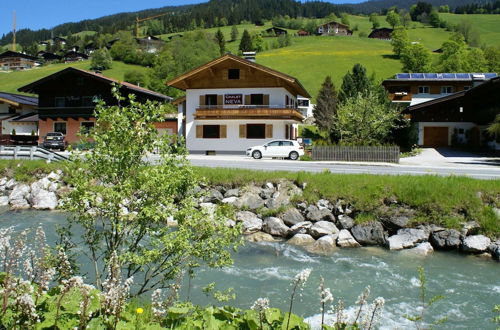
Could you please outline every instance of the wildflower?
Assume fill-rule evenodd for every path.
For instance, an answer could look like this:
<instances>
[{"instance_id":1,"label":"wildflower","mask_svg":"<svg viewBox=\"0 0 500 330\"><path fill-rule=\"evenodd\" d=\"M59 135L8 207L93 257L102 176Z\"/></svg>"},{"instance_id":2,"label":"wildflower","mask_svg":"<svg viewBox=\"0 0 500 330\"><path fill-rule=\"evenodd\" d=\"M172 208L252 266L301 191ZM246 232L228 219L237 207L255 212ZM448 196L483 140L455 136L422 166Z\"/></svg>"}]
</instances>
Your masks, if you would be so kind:
<instances>
[{"instance_id":1,"label":"wildflower","mask_svg":"<svg viewBox=\"0 0 500 330\"><path fill-rule=\"evenodd\" d=\"M367 286L363 292L361 293L356 302L357 305L359 305L359 308L354 321L354 324L357 324L359 318L360 318L362 311L364 305L365 305L370 294L370 286Z\"/></svg>"},{"instance_id":2,"label":"wildflower","mask_svg":"<svg viewBox=\"0 0 500 330\"><path fill-rule=\"evenodd\" d=\"M260 312L264 311L269 308L269 299L267 298L258 298L254 303L251 308L253 310Z\"/></svg>"},{"instance_id":3,"label":"wildflower","mask_svg":"<svg viewBox=\"0 0 500 330\"><path fill-rule=\"evenodd\" d=\"M293 281L292 284L292 285L297 286L304 286L308 279L311 273L312 269L308 268L303 270L295 276Z\"/></svg>"},{"instance_id":4,"label":"wildflower","mask_svg":"<svg viewBox=\"0 0 500 330\"><path fill-rule=\"evenodd\" d=\"M138 314L142 314L144 311L144 309L140 307L136 309L136 313Z\"/></svg>"},{"instance_id":5,"label":"wildflower","mask_svg":"<svg viewBox=\"0 0 500 330\"><path fill-rule=\"evenodd\" d=\"M369 311L366 315L365 320L365 328L369 330L371 330L376 324L379 320L385 302L384 298L380 297L377 297L370 306Z\"/></svg>"},{"instance_id":6,"label":"wildflower","mask_svg":"<svg viewBox=\"0 0 500 330\"><path fill-rule=\"evenodd\" d=\"M152 304L152 311L154 316L159 318L164 316L166 312L166 310L164 307L164 303L162 297L162 290L160 289L156 289L152 294L151 298Z\"/></svg>"}]
</instances>

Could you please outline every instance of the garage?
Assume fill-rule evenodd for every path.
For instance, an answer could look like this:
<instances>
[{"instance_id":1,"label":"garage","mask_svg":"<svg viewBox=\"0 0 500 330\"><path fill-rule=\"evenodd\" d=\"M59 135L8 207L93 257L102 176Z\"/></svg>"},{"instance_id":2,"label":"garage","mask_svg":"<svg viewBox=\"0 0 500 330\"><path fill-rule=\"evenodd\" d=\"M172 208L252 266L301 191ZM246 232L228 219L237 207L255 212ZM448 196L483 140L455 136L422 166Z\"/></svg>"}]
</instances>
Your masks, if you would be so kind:
<instances>
[{"instance_id":1,"label":"garage","mask_svg":"<svg viewBox=\"0 0 500 330\"><path fill-rule=\"evenodd\" d=\"M424 127L424 146L429 147L445 147L449 146L449 141L448 137L449 135L448 131L448 127Z\"/></svg>"}]
</instances>

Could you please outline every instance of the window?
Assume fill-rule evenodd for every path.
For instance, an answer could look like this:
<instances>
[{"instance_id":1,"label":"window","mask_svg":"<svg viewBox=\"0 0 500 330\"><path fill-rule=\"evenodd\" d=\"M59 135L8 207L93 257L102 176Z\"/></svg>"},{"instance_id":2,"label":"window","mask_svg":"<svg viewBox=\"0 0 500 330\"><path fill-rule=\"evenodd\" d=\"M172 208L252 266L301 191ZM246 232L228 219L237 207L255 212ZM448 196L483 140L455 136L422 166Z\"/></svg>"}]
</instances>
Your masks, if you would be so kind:
<instances>
[{"instance_id":1,"label":"window","mask_svg":"<svg viewBox=\"0 0 500 330\"><path fill-rule=\"evenodd\" d=\"M281 146L281 143L283 142L279 141L274 141L267 144L268 147L276 147Z\"/></svg>"},{"instance_id":2,"label":"window","mask_svg":"<svg viewBox=\"0 0 500 330\"><path fill-rule=\"evenodd\" d=\"M265 139L266 137L266 125L264 124L247 124L247 129L246 127L247 135L247 139Z\"/></svg>"},{"instance_id":3,"label":"window","mask_svg":"<svg viewBox=\"0 0 500 330\"><path fill-rule=\"evenodd\" d=\"M217 95L215 94L210 94L205 96L205 105L209 106L213 106L217 105Z\"/></svg>"},{"instance_id":4,"label":"window","mask_svg":"<svg viewBox=\"0 0 500 330\"><path fill-rule=\"evenodd\" d=\"M65 97L55 97L55 107L65 107Z\"/></svg>"},{"instance_id":5,"label":"window","mask_svg":"<svg viewBox=\"0 0 500 330\"><path fill-rule=\"evenodd\" d=\"M232 80L236 80L240 79L240 70L238 69L229 69L228 72L228 79Z\"/></svg>"},{"instance_id":6,"label":"window","mask_svg":"<svg viewBox=\"0 0 500 330\"><path fill-rule=\"evenodd\" d=\"M81 132L85 134L88 134L93 127L94 129L95 123L90 121L88 122L81 122L80 127L81 125Z\"/></svg>"},{"instance_id":7,"label":"window","mask_svg":"<svg viewBox=\"0 0 500 330\"><path fill-rule=\"evenodd\" d=\"M430 90L429 86L419 86L419 94L429 94L429 90Z\"/></svg>"},{"instance_id":8,"label":"window","mask_svg":"<svg viewBox=\"0 0 500 330\"><path fill-rule=\"evenodd\" d=\"M66 135L67 123L65 122L55 122L54 125L54 132L62 133L62 134Z\"/></svg>"},{"instance_id":9,"label":"window","mask_svg":"<svg viewBox=\"0 0 500 330\"><path fill-rule=\"evenodd\" d=\"M291 147L293 146L293 142L287 141L282 141L281 144L282 146Z\"/></svg>"},{"instance_id":10,"label":"window","mask_svg":"<svg viewBox=\"0 0 500 330\"><path fill-rule=\"evenodd\" d=\"M263 105L264 103L264 99L263 94L251 94L251 105Z\"/></svg>"},{"instance_id":11,"label":"window","mask_svg":"<svg viewBox=\"0 0 500 330\"><path fill-rule=\"evenodd\" d=\"M298 99L298 106L301 107L308 107L309 105L309 100L305 99Z\"/></svg>"},{"instance_id":12,"label":"window","mask_svg":"<svg viewBox=\"0 0 500 330\"><path fill-rule=\"evenodd\" d=\"M441 93L444 94L450 94L454 92L454 90L452 86L442 86L441 89Z\"/></svg>"},{"instance_id":13,"label":"window","mask_svg":"<svg viewBox=\"0 0 500 330\"><path fill-rule=\"evenodd\" d=\"M203 138L210 139L216 139L220 138L220 125L203 125Z\"/></svg>"}]
</instances>

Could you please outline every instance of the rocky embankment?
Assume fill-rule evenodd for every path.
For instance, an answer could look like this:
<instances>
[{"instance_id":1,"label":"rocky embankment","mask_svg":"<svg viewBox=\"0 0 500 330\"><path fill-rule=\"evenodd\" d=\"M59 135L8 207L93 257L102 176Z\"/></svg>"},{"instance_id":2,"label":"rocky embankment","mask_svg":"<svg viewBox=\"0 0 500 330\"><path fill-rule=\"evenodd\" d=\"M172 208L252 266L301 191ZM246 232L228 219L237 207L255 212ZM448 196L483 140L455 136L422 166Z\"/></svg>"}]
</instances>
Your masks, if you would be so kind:
<instances>
[{"instance_id":1,"label":"rocky embankment","mask_svg":"<svg viewBox=\"0 0 500 330\"><path fill-rule=\"evenodd\" d=\"M391 200L389 205L382 205L383 215L376 221L357 223L356 218L364 210L357 210L351 205L341 199L334 201L321 199L312 204L293 201L300 200L304 187L300 187L289 181L281 181L277 184L269 182L261 186L228 187L222 186L198 188L203 196L200 200L199 206L212 212L218 205L225 204L233 206L236 210L234 219L227 220L227 225L232 226L241 223L246 239L250 241L270 241L285 240L290 244L301 246L312 253L329 254L339 248L355 248L363 246L383 246L393 250L404 250L425 256L435 250L452 250L475 254L489 255L500 260L500 240L479 234L479 226L475 221L466 222L460 230L450 229L428 224L412 225L415 210L399 204L396 200ZM63 183L61 171L55 171L30 184L20 183L5 177L0 179L0 206L9 206L13 209L23 209L56 210L61 202L61 197L70 189ZM495 211L500 217L500 210Z\"/></svg>"}]
</instances>

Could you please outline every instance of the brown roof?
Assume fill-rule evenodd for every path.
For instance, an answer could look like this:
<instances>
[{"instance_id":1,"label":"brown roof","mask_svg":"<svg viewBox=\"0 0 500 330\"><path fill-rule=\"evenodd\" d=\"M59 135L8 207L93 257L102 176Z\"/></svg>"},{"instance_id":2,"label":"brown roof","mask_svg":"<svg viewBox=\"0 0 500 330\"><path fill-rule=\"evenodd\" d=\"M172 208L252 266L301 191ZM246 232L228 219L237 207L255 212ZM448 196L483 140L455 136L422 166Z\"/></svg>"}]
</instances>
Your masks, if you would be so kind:
<instances>
[{"instance_id":1,"label":"brown roof","mask_svg":"<svg viewBox=\"0 0 500 330\"><path fill-rule=\"evenodd\" d=\"M34 93L34 88L39 85L45 82L55 78L67 72L71 71L86 75L111 84L114 83L118 84L127 89L137 92L149 95L166 100L170 100L172 99L168 96L149 90L127 82L121 82L115 79L107 77L101 74L72 67L69 67L65 69L43 78L24 86L17 89L22 92L30 93Z\"/></svg>"},{"instance_id":2,"label":"brown roof","mask_svg":"<svg viewBox=\"0 0 500 330\"><path fill-rule=\"evenodd\" d=\"M294 86L297 91L299 95L309 98L311 97L307 91L302 85L299 80L289 75L283 73L262 65L247 60L232 54L226 54L194 69L183 74L167 82L166 84L173 87L177 88L181 90L187 90L182 83L185 79L203 71L208 69L213 66L221 63L225 61L231 60L258 70L265 72L285 81L290 84Z\"/></svg>"}]
</instances>

